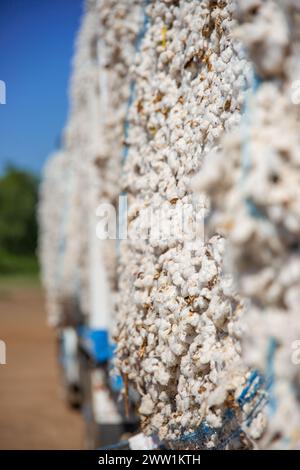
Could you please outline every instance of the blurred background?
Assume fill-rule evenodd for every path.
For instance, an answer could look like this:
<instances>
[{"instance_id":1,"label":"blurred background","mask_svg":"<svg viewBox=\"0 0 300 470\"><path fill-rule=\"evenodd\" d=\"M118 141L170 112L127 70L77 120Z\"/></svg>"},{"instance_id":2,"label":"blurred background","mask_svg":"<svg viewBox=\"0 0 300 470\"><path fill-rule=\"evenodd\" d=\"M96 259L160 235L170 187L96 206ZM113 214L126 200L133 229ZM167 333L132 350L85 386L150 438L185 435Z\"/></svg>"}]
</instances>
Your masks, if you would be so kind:
<instances>
[{"instance_id":1,"label":"blurred background","mask_svg":"<svg viewBox=\"0 0 300 470\"><path fill-rule=\"evenodd\" d=\"M62 400L56 361L55 343L52 331L47 327L43 295L40 285L36 253L37 235L36 209L41 171L47 155L60 146L60 133L67 118L68 84L71 70L75 36L80 23L83 6L82 0L0 0L0 79L6 83L6 104L0 104L0 339L6 343L6 365L0 365L0 449L48 449L81 448L83 433L81 419L75 412L67 409Z\"/></svg>"}]
</instances>

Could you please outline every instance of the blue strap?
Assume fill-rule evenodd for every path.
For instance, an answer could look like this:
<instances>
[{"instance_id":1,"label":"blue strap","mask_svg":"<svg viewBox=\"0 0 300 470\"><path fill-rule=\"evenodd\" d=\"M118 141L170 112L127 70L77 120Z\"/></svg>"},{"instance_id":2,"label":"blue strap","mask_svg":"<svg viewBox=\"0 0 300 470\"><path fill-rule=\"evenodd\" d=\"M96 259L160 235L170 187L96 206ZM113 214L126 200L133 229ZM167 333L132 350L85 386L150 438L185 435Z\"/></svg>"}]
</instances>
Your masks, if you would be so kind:
<instances>
[{"instance_id":1,"label":"blue strap","mask_svg":"<svg viewBox=\"0 0 300 470\"><path fill-rule=\"evenodd\" d=\"M80 344L88 355L98 363L102 363L106 362L112 358L113 353L113 349L109 341L109 336L107 330L99 330L93 329L85 325L78 327L78 332Z\"/></svg>"}]
</instances>

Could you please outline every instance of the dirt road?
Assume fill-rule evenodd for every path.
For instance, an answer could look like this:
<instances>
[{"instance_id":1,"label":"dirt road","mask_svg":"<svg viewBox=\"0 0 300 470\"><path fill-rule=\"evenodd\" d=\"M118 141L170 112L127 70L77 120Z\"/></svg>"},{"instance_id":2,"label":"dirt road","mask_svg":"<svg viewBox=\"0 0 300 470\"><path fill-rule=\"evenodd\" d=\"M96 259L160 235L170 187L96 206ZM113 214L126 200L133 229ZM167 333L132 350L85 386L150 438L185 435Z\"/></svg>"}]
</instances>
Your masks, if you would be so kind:
<instances>
[{"instance_id":1,"label":"dirt road","mask_svg":"<svg viewBox=\"0 0 300 470\"><path fill-rule=\"evenodd\" d=\"M81 418L77 412L67 409L62 399L55 354L55 340L53 332L46 325L43 296L40 288L32 286L12 287L0 287L0 339L6 342L7 354L7 365L0 365L0 449L78 449L83 448L83 426Z\"/></svg>"}]
</instances>

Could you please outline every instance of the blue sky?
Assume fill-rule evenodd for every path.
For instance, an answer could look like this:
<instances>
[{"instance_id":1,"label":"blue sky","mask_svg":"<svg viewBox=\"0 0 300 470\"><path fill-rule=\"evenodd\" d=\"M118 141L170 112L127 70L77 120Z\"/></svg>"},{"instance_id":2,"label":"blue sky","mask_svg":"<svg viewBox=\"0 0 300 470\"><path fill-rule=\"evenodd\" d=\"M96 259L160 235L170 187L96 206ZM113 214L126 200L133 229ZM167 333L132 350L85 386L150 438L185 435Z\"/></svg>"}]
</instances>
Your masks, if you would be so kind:
<instances>
[{"instance_id":1,"label":"blue sky","mask_svg":"<svg viewBox=\"0 0 300 470\"><path fill-rule=\"evenodd\" d=\"M59 144L60 136L68 115L68 86L71 70L71 64L74 48L74 40L79 26L83 8L83 0L0 0L0 80L4 80L6 84L6 105L0 105L0 173L8 162L39 173L47 157Z\"/></svg>"}]
</instances>

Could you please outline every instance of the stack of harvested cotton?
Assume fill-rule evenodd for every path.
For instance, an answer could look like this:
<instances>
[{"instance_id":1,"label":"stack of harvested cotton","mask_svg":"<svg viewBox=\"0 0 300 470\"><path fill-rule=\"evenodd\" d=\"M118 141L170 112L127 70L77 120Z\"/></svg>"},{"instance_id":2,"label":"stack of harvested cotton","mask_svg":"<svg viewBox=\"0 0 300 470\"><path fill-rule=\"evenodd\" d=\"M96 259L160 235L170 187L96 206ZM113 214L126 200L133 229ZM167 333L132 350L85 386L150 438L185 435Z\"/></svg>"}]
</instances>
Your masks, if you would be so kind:
<instances>
[{"instance_id":1,"label":"stack of harvested cotton","mask_svg":"<svg viewBox=\"0 0 300 470\"><path fill-rule=\"evenodd\" d=\"M300 445L300 409L299 405L300 375L299 366L292 361L293 349L300 337L299 316L300 260L299 253L300 231L300 211L299 200L300 168L299 107L294 99L295 87L300 56L298 27L300 10L297 2L265 1L240 1L240 25L237 31L255 65L258 75L256 90L249 99L241 126L221 140L219 148L206 157L204 165L195 182L195 186L209 195L212 209L209 222L211 232L223 234L228 240L228 269L236 274L237 284L240 293L250 300L243 321L243 327L246 331L243 343L243 357L245 364L260 370L266 377L270 398L266 413L253 422L253 435L260 439L260 445L264 448L294 448ZM261 425L268 420L266 429Z\"/></svg>"},{"instance_id":2,"label":"stack of harvested cotton","mask_svg":"<svg viewBox=\"0 0 300 470\"><path fill-rule=\"evenodd\" d=\"M203 159L211 150L220 136L240 122L244 91L251 76L251 71L238 40L233 40L235 1L194 1L152 1L146 8L147 22L141 46L132 71L135 82L135 95L129 111L128 156L124 167L123 188L127 191L129 207L128 221L129 239L121 243L120 278L120 295L117 336L117 364L124 378L139 391L141 399L139 411L145 433L156 432L162 438L171 440L196 430L202 421L215 430L207 446L218 445L217 429L221 430L230 400L238 397L246 380L247 373L240 361L240 332L237 326L242 307L231 286L230 280L224 276L222 266L224 243L221 237L213 237L204 243L198 233L193 233L193 223L184 223L181 231L179 222L182 212L187 211L189 220L198 214L199 201L194 198L191 186L191 177L200 170Z\"/></svg>"}]
</instances>

